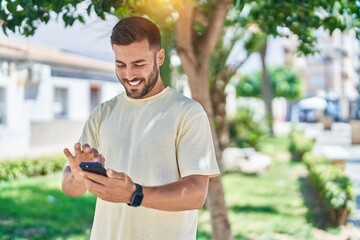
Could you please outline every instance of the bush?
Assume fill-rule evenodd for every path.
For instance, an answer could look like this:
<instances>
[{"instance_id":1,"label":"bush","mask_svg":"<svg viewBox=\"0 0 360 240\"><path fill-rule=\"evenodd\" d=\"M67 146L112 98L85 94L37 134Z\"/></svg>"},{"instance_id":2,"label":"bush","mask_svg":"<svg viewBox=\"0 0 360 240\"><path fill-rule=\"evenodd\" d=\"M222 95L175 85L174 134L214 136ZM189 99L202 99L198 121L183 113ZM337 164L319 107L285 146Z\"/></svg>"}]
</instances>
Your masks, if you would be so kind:
<instances>
[{"instance_id":1,"label":"bush","mask_svg":"<svg viewBox=\"0 0 360 240\"><path fill-rule=\"evenodd\" d=\"M290 140L289 145L289 149L293 161L301 161L305 153L311 151L314 144L314 140L306 136L304 132L294 129L293 128L289 135Z\"/></svg>"},{"instance_id":2,"label":"bush","mask_svg":"<svg viewBox=\"0 0 360 240\"><path fill-rule=\"evenodd\" d=\"M298 74L291 69L282 67L275 68L269 68L269 75L271 84L271 88L273 92L274 97L283 97L287 99L297 99L303 95L302 90L302 81ZM260 98L262 93L262 73L259 71L257 71L252 73L244 75L240 80L236 86L236 90L237 96L248 97L256 97Z\"/></svg>"},{"instance_id":3,"label":"bush","mask_svg":"<svg viewBox=\"0 0 360 240\"><path fill-rule=\"evenodd\" d=\"M54 156L50 157L45 157L29 159L9 160L0 161L0 180L10 180L24 177L28 177L45 175L62 170L66 162L65 157L61 156Z\"/></svg>"},{"instance_id":4,"label":"bush","mask_svg":"<svg viewBox=\"0 0 360 240\"><path fill-rule=\"evenodd\" d=\"M267 125L264 119L256 119L254 111L247 107L241 107L238 111L236 116L229 120L229 129L230 145L243 148L246 147L250 147L257 148L257 145L263 138L268 136L268 130Z\"/></svg>"},{"instance_id":5,"label":"bush","mask_svg":"<svg viewBox=\"0 0 360 240\"><path fill-rule=\"evenodd\" d=\"M308 153L304 155L303 160L309 172L310 177L319 191L319 194L322 200L328 208L330 212L330 217L334 224L339 225L344 225L350 213L354 208L354 192L353 187L349 179L339 167L323 156L319 156Z\"/></svg>"}]
</instances>

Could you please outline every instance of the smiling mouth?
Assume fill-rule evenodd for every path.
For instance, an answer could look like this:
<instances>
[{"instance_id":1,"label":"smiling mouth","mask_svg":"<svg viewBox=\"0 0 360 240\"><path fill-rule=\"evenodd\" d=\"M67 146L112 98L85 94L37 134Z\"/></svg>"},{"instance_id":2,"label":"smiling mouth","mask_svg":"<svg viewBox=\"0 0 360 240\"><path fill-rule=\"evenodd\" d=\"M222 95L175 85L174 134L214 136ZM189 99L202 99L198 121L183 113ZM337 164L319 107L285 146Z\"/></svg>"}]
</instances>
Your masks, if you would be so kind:
<instances>
[{"instance_id":1,"label":"smiling mouth","mask_svg":"<svg viewBox=\"0 0 360 240\"><path fill-rule=\"evenodd\" d=\"M128 84L132 86L137 86L143 81L141 80L131 80L133 81L128 81Z\"/></svg>"}]
</instances>

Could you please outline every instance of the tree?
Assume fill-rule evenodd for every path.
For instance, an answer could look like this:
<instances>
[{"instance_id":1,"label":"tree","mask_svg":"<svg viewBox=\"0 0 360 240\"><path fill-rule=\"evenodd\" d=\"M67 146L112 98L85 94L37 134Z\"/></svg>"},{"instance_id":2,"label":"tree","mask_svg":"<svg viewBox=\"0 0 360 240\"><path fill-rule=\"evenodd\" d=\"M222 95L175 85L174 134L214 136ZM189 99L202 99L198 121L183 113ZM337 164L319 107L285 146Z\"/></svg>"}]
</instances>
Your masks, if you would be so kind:
<instances>
[{"instance_id":1,"label":"tree","mask_svg":"<svg viewBox=\"0 0 360 240\"><path fill-rule=\"evenodd\" d=\"M297 53L305 55L316 53L316 39L313 34L314 30L321 28L330 32L330 34L336 29L343 31L347 30L351 28L355 29L357 36L360 40L360 0L318 0L310 1L304 0L298 1L276 0L263 1L245 0L241 2L246 10L239 18L239 22L244 28L249 27L253 28L253 38L249 42L247 48L251 51L257 51L260 53L262 65L262 73L263 97L271 131L272 133L272 113L271 100L273 96L265 59L266 58L268 38L269 36L278 37L288 37L292 35L297 36L298 40Z\"/></svg>"},{"instance_id":2,"label":"tree","mask_svg":"<svg viewBox=\"0 0 360 240\"><path fill-rule=\"evenodd\" d=\"M236 49L236 43L244 39L245 33L244 29L237 23L238 9L230 9L230 11L226 20L224 32L215 49L212 54L210 64L210 75L209 80L211 100L214 113L214 121L219 141L220 149L222 152L229 143L229 128L226 116L226 96L225 89L229 82L235 75L238 70L246 61L250 55L249 52L240 59L232 60L229 59L230 54L237 54Z\"/></svg>"},{"instance_id":3,"label":"tree","mask_svg":"<svg viewBox=\"0 0 360 240\"><path fill-rule=\"evenodd\" d=\"M214 115L209 88L209 78L210 70L209 65L211 54L215 47L219 38L223 31L224 21L231 6L232 2L228 0L219 0L207 5L196 7L191 0L185 0L183 5L179 10L179 17L176 23L176 39L177 51L182 63L182 67L188 78L193 100L197 100L204 108L208 115L211 122L211 126L215 149L218 161L221 161L221 152L218 138L214 123ZM228 219L223 191L220 177L210 179L209 198L209 204L212 221L212 226L214 239L231 239L230 223ZM202 29L198 32L195 27L197 24L197 16L203 20ZM208 13L206 16L204 12Z\"/></svg>"},{"instance_id":4,"label":"tree","mask_svg":"<svg viewBox=\"0 0 360 240\"><path fill-rule=\"evenodd\" d=\"M50 11L54 12L64 20L66 26L70 26L76 21L84 22L84 17L77 12L78 4L84 2L87 6L88 15L93 9L100 18L105 19L105 12L121 17L133 14L149 16L164 29L175 26L175 41L176 49L181 60L183 69L188 77L193 99L197 100L204 108L210 119L215 149L218 161L221 161L221 151L213 120L214 116L209 89L209 77L210 69L209 64L212 53L222 33L225 20L228 12L232 5L232 0L205 1L199 2L188 0L165 4L152 0L147 1L95 0L91 1L79 0L74 1L68 0L48 1L5 0L0 11L0 17L3 21L3 30L9 29L14 32L18 31L22 34L28 36L34 34L39 23L47 23L50 19ZM214 239L232 239L220 176L210 179L210 186L208 194L208 205L210 209ZM175 11L178 15L177 21L173 20Z\"/></svg>"}]
</instances>

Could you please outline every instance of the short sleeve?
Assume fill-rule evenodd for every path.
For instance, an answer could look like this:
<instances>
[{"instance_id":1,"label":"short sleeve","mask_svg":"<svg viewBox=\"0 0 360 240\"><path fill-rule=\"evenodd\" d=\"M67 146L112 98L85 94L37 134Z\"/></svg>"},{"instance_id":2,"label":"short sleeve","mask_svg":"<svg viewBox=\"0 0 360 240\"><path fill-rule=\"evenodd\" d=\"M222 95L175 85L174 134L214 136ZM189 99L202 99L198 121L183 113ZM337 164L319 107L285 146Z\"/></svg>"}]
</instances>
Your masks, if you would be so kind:
<instances>
[{"instance_id":1,"label":"short sleeve","mask_svg":"<svg viewBox=\"0 0 360 240\"><path fill-rule=\"evenodd\" d=\"M200 112L186 120L183 121L182 126L179 133L180 135L177 146L177 158L180 174L182 178L191 175L204 175L215 176L220 174L216 158L210 126L208 118L205 112Z\"/></svg>"},{"instance_id":2,"label":"short sleeve","mask_svg":"<svg viewBox=\"0 0 360 240\"><path fill-rule=\"evenodd\" d=\"M82 133L79 139L79 143L83 144L87 143L88 144L92 147L98 149L99 149L99 136L98 132L99 122L99 108L98 108L94 110L94 111L90 116L86 122L83 129Z\"/></svg>"}]
</instances>

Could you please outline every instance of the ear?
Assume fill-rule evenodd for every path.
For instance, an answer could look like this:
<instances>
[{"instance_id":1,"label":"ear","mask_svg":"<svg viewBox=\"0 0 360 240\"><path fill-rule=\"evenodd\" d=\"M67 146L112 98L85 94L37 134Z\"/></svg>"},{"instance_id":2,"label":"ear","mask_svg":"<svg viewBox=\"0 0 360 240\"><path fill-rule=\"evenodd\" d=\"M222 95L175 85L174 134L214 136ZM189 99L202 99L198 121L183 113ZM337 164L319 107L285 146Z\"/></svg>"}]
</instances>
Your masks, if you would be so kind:
<instances>
[{"instance_id":1,"label":"ear","mask_svg":"<svg viewBox=\"0 0 360 240\"><path fill-rule=\"evenodd\" d=\"M157 65L160 66L164 63L165 57L165 52L163 48L161 49L157 52L156 61L157 59Z\"/></svg>"}]
</instances>

